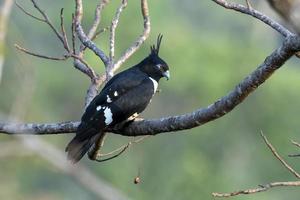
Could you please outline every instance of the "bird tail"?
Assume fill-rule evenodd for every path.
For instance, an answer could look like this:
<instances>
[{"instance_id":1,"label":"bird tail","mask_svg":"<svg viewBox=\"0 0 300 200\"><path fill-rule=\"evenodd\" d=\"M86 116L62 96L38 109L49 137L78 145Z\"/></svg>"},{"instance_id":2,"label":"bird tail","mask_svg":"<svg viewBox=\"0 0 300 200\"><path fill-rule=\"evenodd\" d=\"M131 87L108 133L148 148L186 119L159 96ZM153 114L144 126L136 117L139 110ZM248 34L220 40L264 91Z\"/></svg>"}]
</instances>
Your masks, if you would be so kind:
<instances>
[{"instance_id":1,"label":"bird tail","mask_svg":"<svg viewBox=\"0 0 300 200\"><path fill-rule=\"evenodd\" d=\"M100 132L94 129L89 129L83 133L79 132L77 132L75 137L70 141L65 150L67 152L67 156L70 161L74 164L78 162L89 150L97 140L101 134ZM83 135L87 136L91 136L89 137L83 137Z\"/></svg>"}]
</instances>

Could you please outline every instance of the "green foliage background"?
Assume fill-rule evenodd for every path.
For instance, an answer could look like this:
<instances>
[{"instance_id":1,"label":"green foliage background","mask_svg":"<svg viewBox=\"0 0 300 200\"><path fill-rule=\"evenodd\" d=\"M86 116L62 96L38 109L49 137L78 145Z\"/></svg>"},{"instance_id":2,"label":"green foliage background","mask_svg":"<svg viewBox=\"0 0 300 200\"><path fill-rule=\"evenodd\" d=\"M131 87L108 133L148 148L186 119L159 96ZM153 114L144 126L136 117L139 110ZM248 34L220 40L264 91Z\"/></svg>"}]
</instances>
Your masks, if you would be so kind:
<instances>
[{"instance_id":1,"label":"green foliage background","mask_svg":"<svg viewBox=\"0 0 300 200\"><path fill-rule=\"evenodd\" d=\"M284 157L291 153L297 153L297 149L290 144L290 138L300 141L299 132L300 95L299 91L300 79L299 60L293 59L288 62L252 95L233 111L220 119L195 129L155 136L132 148L124 155L108 162L102 163L91 162L86 158L81 162L102 178L126 194L132 199L153 200L212 199L211 192L224 192L253 187L273 181L295 180L278 162L267 149L259 134L261 129ZM140 61L149 53L149 47L156 39L159 32L164 34L161 55L169 64L171 71L171 81L161 81L160 86L161 91L143 114L146 119L189 112L208 105L227 93L240 81L258 66L281 42L281 37L268 27L253 18L223 9L211 1L177 0L149 0L152 27L151 36L142 47L123 67L128 67ZM14 101L18 94L24 77L31 73L34 83L34 92L28 105L24 121L29 122L54 122L72 120L79 120L82 113L84 98L89 81L87 77L74 69L71 61L61 62L45 60L25 55L14 48L12 44L17 43L34 51L55 56L62 55L63 49L55 36L46 25L33 20L14 7L9 25L8 36L5 51L6 58L3 81L0 87L0 107L3 120L7 119ZM47 199L51 200L62 199L96 199L96 197L73 179L59 171L36 155L24 156L15 156L0 158L0 199ZM142 25L138 0L132 0L122 15L117 32L116 50L117 56L141 33ZM70 16L74 9L74 1L39 0L40 5L49 15L55 24L59 26L59 12L61 7L65 8L66 24L70 25ZM265 200L298 199L300 192L299 188L278 189L250 196L241 196L234 199L258 199ZM72 135L60 135L42 136L45 140L56 145L62 151ZM106 152L127 142L128 138L111 134L105 147ZM95 1L87 0L85 4L84 26L89 27L93 17ZM112 1L104 12L102 27L108 26L119 1ZM103 71L103 64L91 52L86 57L90 64L99 72ZM108 32L95 41L107 52L108 48ZM29 0L22 0L18 2L37 15ZM134 185L132 180L141 171L142 184ZM286 158L292 165L299 169L299 159ZM12 136L0 135L0 143L13 140ZM273 16L275 15L263 4L259 9Z\"/></svg>"}]
</instances>

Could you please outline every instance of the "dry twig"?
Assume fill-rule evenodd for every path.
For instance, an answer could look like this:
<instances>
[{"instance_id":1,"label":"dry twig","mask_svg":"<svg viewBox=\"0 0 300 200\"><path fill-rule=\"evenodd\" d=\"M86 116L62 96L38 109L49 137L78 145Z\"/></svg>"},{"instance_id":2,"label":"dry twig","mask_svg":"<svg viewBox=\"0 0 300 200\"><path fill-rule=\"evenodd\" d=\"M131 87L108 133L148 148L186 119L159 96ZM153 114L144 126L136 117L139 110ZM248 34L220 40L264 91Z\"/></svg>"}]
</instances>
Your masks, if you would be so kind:
<instances>
[{"instance_id":1,"label":"dry twig","mask_svg":"<svg viewBox=\"0 0 300 200\"><path fill-rule=\"evenodd\" d=\"M99 151L103 145L103 144L104 143L100 144L100 147L96 153L97 154L91 154L96 157L92 157L92 160L94 160L98 162L102 162L110 160L115 158L119 156L125 152L128 148L135 144L139 143L148 137L150 136L144 136L140 138L129 142L126 144L108 153L103 153L105 154L100 153L100 151ZM106 157L106 156L110 156L112 157L108 157L109 158L102 159L102 157ZM101 140L102 142L105 140ZM114 155L112 156L110 155Z\"/></svg>"},{"instance_id":2,"label":"dry twig","mask_svg":"<svg viewBox=\"0 0 300 200\"><path fill-rule=\"evenodd\" d=\"M294 34L280 24L275 21L262 13L252 8L253 9L247 9L249 8L242 5L234 3L228 3L227 1L223 0L213 0L214 2L227 9L231 9L241 13L246 14L258 19L266 24L271 27L285 37L292 36L290 35L294 35Z\"/></svg>"},{"instance_id":3,"label":"dry twig","mask_svg":"<svg viewBox=\"0 0 300 200\"><path fill-rule=\"evenodd\" d=\"M267 139L265 135L261 132L261 136L262 136L266 144L271 151L274 156L282 163L285 168L297 178L300 179L300 175L288 164L286 162L277 152L276 150L272 145Z\"/></svg>"},{"instance_id":4,"label":"dry twig","mask_svg":"<svg viewBox=\"0 0 300 200\"><path fill-rule=\"evenodd\" d=\"M240 190L235 192L225 193L213 193L211 194L215 197L230 197L239 195L244 194L255 194L255 193L267 191L269 189L275 187L283 187L296 186L300 186L300 181L289 181L285 182L275 182L262 185L258 185L260 186L257 188L248 189L244 190ZM273 146L268 140L266 136L261 132L261 135L265 143L275 157L282 163L284 167L298 179L300 179L300 175L278 154L276 150Z\"/></svg>"},{"instance_id":5,"label":"dry twig","mask_svg":"<svg viewBox=\"0 0 300 200\"><path fill-rule=\"evenodd\" d=\"M250 189L242 190L234 192L228 193L212 193L212 196L215 197L231 197L243 194L253 194L261 192L264 192L270 189L270 188L279 187L287 187L296 186L300 186L300 181L290 181L286 182L275 182L263 185L258 186L260 187Z\"/></svg>"}]
</instances>

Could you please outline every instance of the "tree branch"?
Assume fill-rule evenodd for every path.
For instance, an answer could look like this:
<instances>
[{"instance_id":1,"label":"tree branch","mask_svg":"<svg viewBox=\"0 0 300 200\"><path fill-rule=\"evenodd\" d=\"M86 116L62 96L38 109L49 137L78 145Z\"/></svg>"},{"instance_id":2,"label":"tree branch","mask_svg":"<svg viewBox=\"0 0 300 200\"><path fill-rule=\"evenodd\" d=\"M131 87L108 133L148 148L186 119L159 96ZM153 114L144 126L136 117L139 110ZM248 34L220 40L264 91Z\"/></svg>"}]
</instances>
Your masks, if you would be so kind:
<instances>
[{"instance_id":1,"label":"tree branch","mask_svg":"<svg viewBox=\"0 0 300 200\"><path fill-rule=\"evenodd\" d=\"M269 189L274 187L293 186L300 186L300 181L289 181L287 182L276 182L270 183L263 185L259 185L259 187L257 188L247 189L229 193L213 193L211 194L215 197L230 197L239 195L244 194L253 194L255 193L267 191ZM273 146L268 140L266 136L261 132L261 135L265 143L272 153L284 166L284 167L298 179L300 179L300 175L278 154L276 150Z\"/></svg>"},{"instance_id":2,"label":"tree branch","mask_svg":"<svg viewBox=\"0 0 300 200\"><path fill-rule=\"evenodd\" d=\"M128 59L135 53L149 36L151 27L150 26L150 21L148 4L147 0L141 0L141 8L142 14L144 21L144 27L143 32L137 39L123 54L115 63L113 68L113 72L114 72Z\"/></svg>"},{"instance_id":3,"label":"tree branch","mask_svg":"<svg viewBox=\"0 0 300 200\"><path fill-rule=\"evenodd\" d=\"M76 3L75 10L76 10L75 15L75 27L77 35L81 42L87 47L91 50L101 59L105 66L108 64L109 60L109 59L102 50L98 48L94 42L85 34L83 29L81 25L81 23L83 12L82 0L75 0L75 5Z\"/></svg>"},{"instance_id":4,"label":"tree branch","mask_svg":"<svg viewBox=\"0 0 300 200\"><path fill-rule=\"evenodd\" d=\"M285 168L297 178L300 179L300 176L298 172L297 172L288 164L287 163L277 152L276 150L272 145L267 139L266 136L265 137L263 133L261 133L261 137L262 136L264 141L272 153L282 164Z\"/></svg>"},{"instance_id":5,"label":"tree branch","mask_svg":"<svg viewBox=\"0 0 300 200\"><path fill-rule=\"evenodd\" d=\"M285 37L293 35L291 32L280 24L275 21L262 13L252 8L250 10L249 8L239 4L233 3L228 3L227 1L223 0L213 0L214 2L223 7L227 9L235 10L235 11L252 16L258 19L274 29Z\"/></svg>"},{"instance_id":6,"label":"tree branch","mask_svg":"<svg viewBox=\"0 0 300 200\"><path fill-rule=\"evenodd\" d=\"M122 0L122 2L117 11L115 14L114 18L111 23L110 30L110 51L109 58L112 63L114 58L115 52L115 31L117 27L121 13L126 7L128 2L128 0Z\"/></svg>"},{"instance_id":7,"label":"tree branch","mask_svg":"<svg viewBox=\"0 0 300 200\"><path fill-rule=\"evenodd\" d=\"M128 136L151 135L155 135L160 133L176 131L193 128L214 120L223 116L232 110L238 105L243 102L245 98L254 91L262 84L296 52L300 50L300 38L296 36L290 36L284 39L283 44L270 55L265 60L261 65L243 80L230 92L226 95L207 107L196 110L194 112L182 115L150 120L136 120L129 124L119 124L112 129L106 130L121 135ZM64 123L42 124L23 124L1 123L0 126L0 132L11 134L19 133L20 134L53 134L74 132L79 124L79 122L62 122Z\"/></svg>"},{"instance_id":8,"label":"tree branch","mask_svg":"<svg viewBox=\"0 0 300 200\"><path fill-rule=\"evenodd\" d=\"M263 192L269 190L270 188L279 187L285 187L296 186L300 186L300 181L291 181L287 182L275 182L263 185L261 185L257 188L255 188L243 190L238 191L229 193L212 193L212 196L215 197L231 197L243 194L252 194L260 192Z\"/></svg>"}]
</instances>

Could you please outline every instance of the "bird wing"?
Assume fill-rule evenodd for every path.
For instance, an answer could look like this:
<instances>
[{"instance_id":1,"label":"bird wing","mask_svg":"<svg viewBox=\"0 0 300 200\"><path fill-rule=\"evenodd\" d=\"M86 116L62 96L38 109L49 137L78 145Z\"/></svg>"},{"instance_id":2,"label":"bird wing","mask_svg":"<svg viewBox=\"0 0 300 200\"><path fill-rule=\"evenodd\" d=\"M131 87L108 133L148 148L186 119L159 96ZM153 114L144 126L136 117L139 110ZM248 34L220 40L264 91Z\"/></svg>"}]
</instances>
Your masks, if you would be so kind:
<instances>
[{"instance_id":1,"label":"bird wing","mask_svg":"<svg viewBox=\"0 0 300 200\"><path fill-rule=\"evenodd\" d=\"M106 89L102 91L88 107L77 130L76 135L69 143L66 148L66 152L68 152L68 158L74 163L78 162L85 154L91 147L95 142L101 135L107 126L110 126L125 120L131 116L136 115L144 110L150 101L154 93L154 87L152 81L145 75L141 82L137 82L134 84L121 81L117 78L110 86L106 86ZM114 90L115 91L119 91L116 98L111 98L108 103L107 95L114 94ZM121 83L127 84L124 87ZM113 93L112 94L110 89L112 89ZM132 87L128 87L129 84ZM99 104L96 103L103 103Z\"/></svg>"},{"instance_id":2,"label":"bird wing","mask_svg":"<svg viewBox=\"0 0 300 200\"><path fill-rule=\"evenodd\" d=\"M130 116L135 113L139 113L143 111L149 102L154 92L152 83L148 76L141 72L140 71L131 69L120 73L113 77L105 86L102 90L93 100L87 108L81 119L81 123L77 131L78 139L83 140L91 137L88 130L92 129L96 130L100 130L105 128L106 126L115 124L125 120Z\"/></svg>"}]
</instances>

